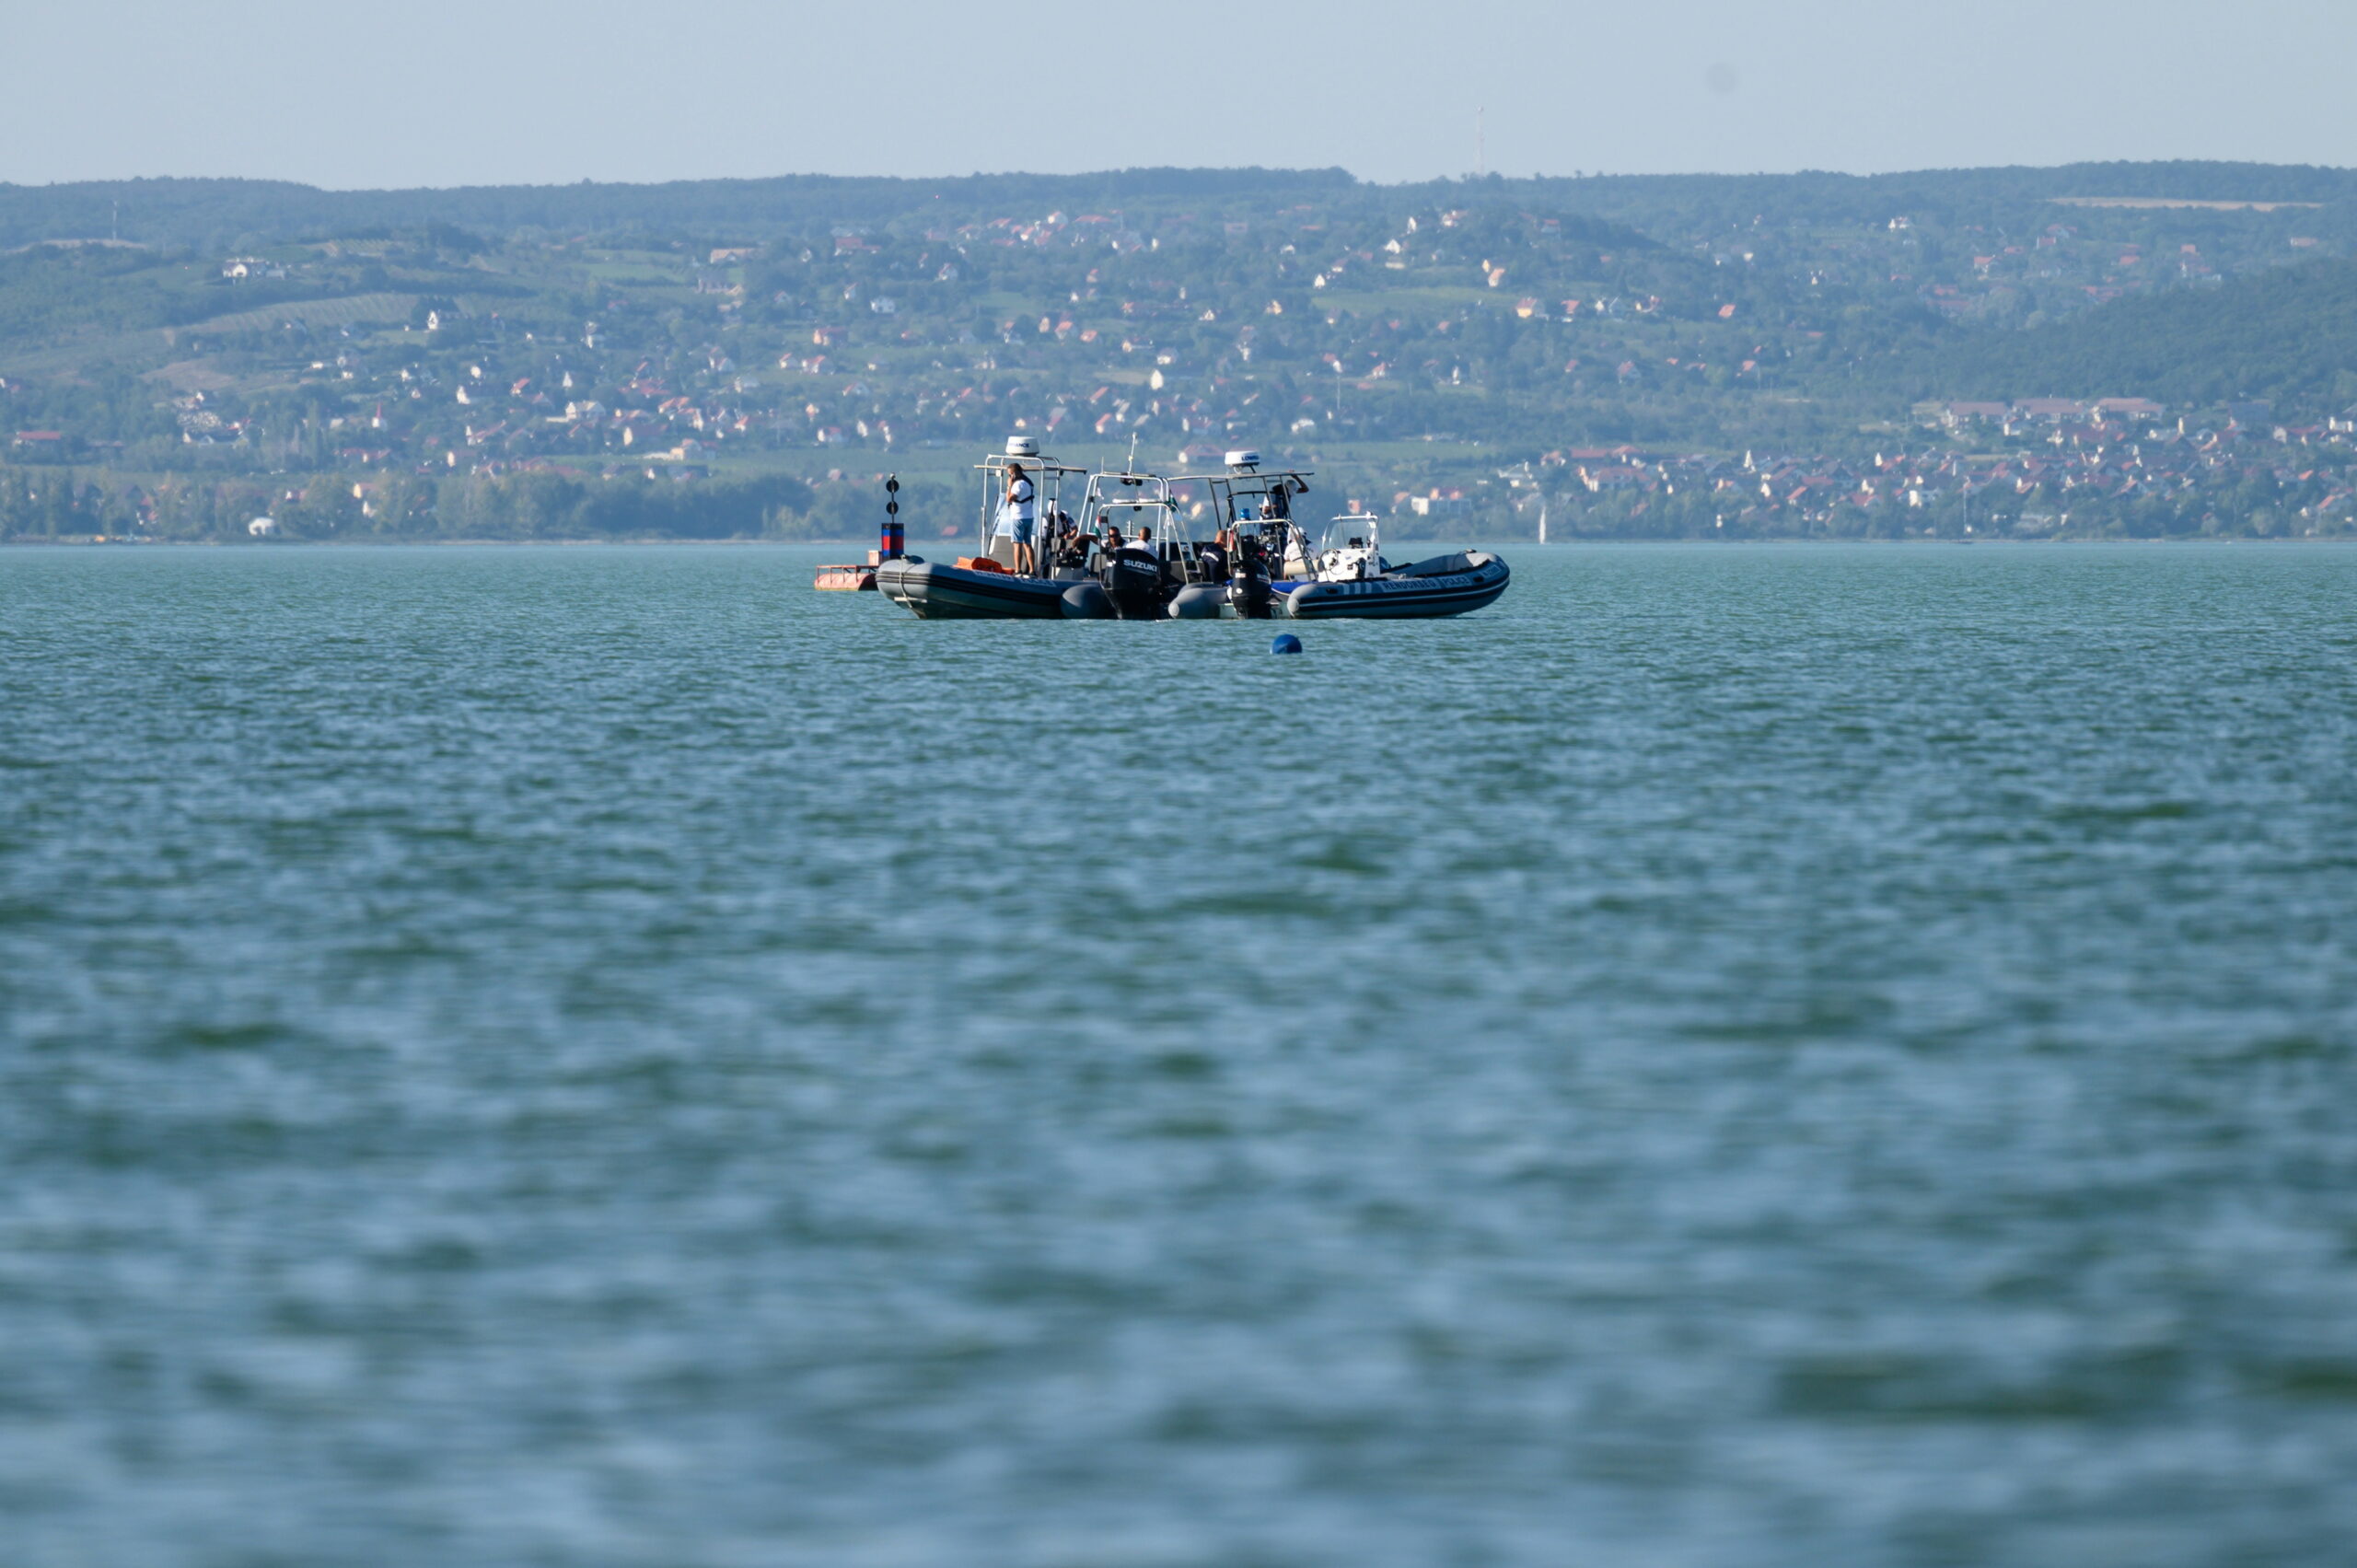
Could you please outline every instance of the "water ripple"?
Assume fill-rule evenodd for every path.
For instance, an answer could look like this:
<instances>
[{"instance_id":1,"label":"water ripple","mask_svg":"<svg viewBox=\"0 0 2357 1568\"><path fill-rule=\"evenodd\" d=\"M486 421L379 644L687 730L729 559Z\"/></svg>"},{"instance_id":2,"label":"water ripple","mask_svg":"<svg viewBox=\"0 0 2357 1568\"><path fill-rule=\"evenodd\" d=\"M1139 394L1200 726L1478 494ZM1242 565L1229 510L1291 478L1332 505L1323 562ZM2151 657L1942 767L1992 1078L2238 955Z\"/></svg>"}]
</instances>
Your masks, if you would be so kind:
<instances>
[{"instance_id":1,"label":"water ripple","mask_svg":"<svg viewBox=\"0 0 2357 1568\"><path fill-rule=\"evenodd\" d=\"M1322 623L1283 661L1248 626L921 625L867 597L809 593L809 552L743 549L0 552L0 1496L12 1563L953 1564L2171 1563L2335 1561L2357 1522L2357 1142L2354 556L2330 548L1629 549L1534 554L1494 611L1427 626Z\"/></svg>"}]
</instances>

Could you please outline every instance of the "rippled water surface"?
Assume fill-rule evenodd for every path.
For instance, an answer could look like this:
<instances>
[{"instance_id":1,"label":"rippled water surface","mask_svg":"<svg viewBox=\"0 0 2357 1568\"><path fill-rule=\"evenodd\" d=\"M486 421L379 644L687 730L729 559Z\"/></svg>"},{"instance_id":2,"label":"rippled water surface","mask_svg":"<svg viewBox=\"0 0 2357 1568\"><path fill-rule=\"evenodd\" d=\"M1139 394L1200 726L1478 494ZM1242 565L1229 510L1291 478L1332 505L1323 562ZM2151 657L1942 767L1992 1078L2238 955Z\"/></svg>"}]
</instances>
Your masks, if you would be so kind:
<instances>
[{"instance_id":1,"label":"rippled water surface","mask_svg":"<svg viewBox=\"0 0 2357 1568\"><path fill-rule=\"evenodd\" d=\"M873 596L812 594L807 551L722 549L0 552L0 1557L13 1567L379 1564L865 1565L2185 1564L2345 1561L2357 1528L2357 552L2326 548L1525 548L1499 608L1449 623L1308 625L1306 657L1271 658L1267 626L921 623Z\"/></svg>"}]
</instances>

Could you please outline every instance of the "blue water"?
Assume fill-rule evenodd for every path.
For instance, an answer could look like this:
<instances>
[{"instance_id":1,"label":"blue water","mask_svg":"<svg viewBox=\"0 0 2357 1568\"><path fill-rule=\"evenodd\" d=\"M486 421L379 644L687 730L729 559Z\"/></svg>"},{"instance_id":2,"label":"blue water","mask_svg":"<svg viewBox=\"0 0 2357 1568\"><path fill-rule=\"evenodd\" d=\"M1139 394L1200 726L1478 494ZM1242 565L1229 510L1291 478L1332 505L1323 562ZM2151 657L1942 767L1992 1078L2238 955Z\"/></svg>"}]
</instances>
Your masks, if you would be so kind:
<instances>
[{"instance_id":1,"label":"blue water","mask_svg":"<svg viewBox=\"0 0 2357 1568\"><path fill-rule=\"evenodd\" d=\"M1497 609L1449 623L1309 625L1305 657L1271 658L1265 625L921 623L873 596L812 594L807 550L721 549L0 551L0 1560L14 1568L367 1564L934 1565L2197 1564L2347 1561L2357 1521L2357 552L2324 547L1527 548Z\"/></svg>"}]
</instances>

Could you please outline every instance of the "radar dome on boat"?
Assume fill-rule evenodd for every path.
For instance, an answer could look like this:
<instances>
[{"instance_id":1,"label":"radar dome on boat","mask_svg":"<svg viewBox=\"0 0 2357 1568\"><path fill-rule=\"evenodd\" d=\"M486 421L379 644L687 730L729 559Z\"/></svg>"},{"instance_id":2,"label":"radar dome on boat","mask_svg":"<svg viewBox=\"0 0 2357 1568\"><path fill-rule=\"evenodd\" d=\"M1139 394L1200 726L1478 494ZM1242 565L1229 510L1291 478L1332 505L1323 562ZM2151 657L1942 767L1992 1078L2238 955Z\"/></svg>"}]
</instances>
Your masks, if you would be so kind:
<instances>
[{"instance_id":1,"label":"radar dome on boat","mask_svg":"<svg viewBox=\"0 0 2357 1568\"><path fill-rule=\"evenodd\" d=\"M1020 436L1007 437L1004 448L1004 455L1011 458L1036 458L1039 454L1039 442L1036 437Z\"/></svg>"},{"instance_id":2,"label":"radar dome on boat","mask_svg":"<svg viewBox=\"0 0 2357 1568\"><path fill-rule=\"evenodd\" d=\"M1232 469L1257 467L1262 459L1258 450L1243 449L1228 451L1225 457L1225 465Z\"/></svg>"}]
</instances>

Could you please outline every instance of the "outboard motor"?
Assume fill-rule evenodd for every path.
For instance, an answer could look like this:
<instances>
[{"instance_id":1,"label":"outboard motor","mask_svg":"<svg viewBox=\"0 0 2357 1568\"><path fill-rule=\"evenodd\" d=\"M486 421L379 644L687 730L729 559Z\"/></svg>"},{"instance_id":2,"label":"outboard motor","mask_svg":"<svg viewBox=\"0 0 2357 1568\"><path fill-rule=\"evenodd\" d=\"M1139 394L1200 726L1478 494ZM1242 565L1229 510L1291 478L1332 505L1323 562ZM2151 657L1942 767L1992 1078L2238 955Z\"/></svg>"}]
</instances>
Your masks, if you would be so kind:
<instances>
[{"instance_id":1,"label":"outboard motor","mask_svg":"<svg viewBox=\"0 0 2357 1568\"><path fill-rule=\"evenodd\" d=\"M1265 577L1249 574L1240 574L1231 579L1228 588L1228 599L1242 619L1268 619L1271 617L1272 598L1270 584Z\"/></svg>"},{"instance_id":2,"label":"outboard motor","mask_svg":"<svg viewBox=\"0 0 2357 1568\"><path fill-rule=\"evenodd\" d=\"M1115 551L1105 571L1106 586L1122 619L1161 619L1167 598L1162 564L1157 555L1148 549L1132 546Z\"/></svg>"},{"instance_id":3,"label":"outboard motor","mask_svg":"<svg viewBox=\"0 0 2357 1568\"><path fill-rule=\"evenodd\" d=\"M1242 619L1269 619L1271 615L1271 595L1260 542L1257 538L1248 535L1237 539L1234 575L1228 585L1228 600Z\"/></svg>"}]
</instances>

